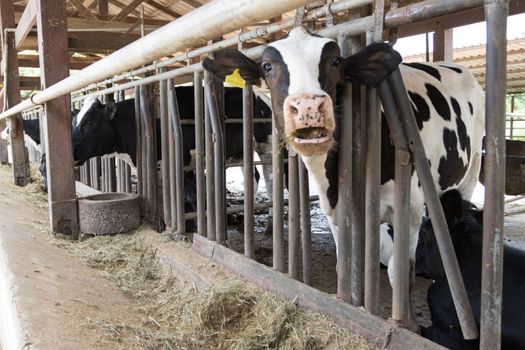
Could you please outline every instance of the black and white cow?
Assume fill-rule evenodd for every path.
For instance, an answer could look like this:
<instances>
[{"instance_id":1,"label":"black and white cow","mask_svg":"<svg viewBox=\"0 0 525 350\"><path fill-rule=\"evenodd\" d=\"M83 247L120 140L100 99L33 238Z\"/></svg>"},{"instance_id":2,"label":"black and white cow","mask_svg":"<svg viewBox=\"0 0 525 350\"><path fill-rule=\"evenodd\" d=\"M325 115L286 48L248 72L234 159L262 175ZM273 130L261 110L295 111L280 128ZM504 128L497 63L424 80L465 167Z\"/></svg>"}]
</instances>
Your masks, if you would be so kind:
<instances>
[{"instance_id":1,"label":"black and white cow","mask_svg":"<svg viewBox=\"0 0 525 350\"><path fill-rule=\"evenodd\" d=\"M136 132L134 99L128 100L114 104L103 105L95 96L85 100L82 108L72 122L73 134L73 152L76 165L81 165L92 157L115 153L128 155L132 164L136 164ZM226 161L237 162L243 160L242 124L236 123L225 123L225 151ZM271 159L271 123L257 123L254 129L255 149L261 160L267 161ZM242 90L237 88L225 88L225 118L242 119ZM177 87L176 91L181 119L194 119L194 87ZM185 166L194 165L195 133L194 125L182 124L183 140L183 162ZM187 211L193 211L195 207L195 181L193 172L185 172L185 191ZM254 101L254 119L271 118L271 109L257 96ZM263 165L263 174L268 192L271 197L271 165ZM161 139L157 136L157 159L161 160ZM157 135L160 135L160 120L157 118ZM259 173L255 171L255 181L259 181Z\"/></svg>"},{"instance_id":2,"label":"black and white cow","mask_svg":"<svg viewBox=\"0 0 525 350\"><path fill-rule=\"evenodd\" d=\"M426 275L434 280L427 293L427 299L431 315L432 326L422 330L423 336L450 349L479 349L479 340L464 341L446 276L443 267L431 222L430 221L422 226L418 256L421 260L422 270ZM481 280L482 260L482 226L483 212L476 209L473 204L463 199L458 191L452 190L442 195L441 199L454 248L477 325L480 325ZM525 349L525 336L523 325L525 321L525 300L523 296L525 285L523 278L525 271L525 251L504 245L502 308L501 349Z\"/></svg>"},{"instance_id":3,"label":"black and white cow","mask_svg":"<svg viewBox=\"0 0 525 350\"><path fill-rule=\"evenodd\" d=\"M23 129L25 134L27 134L38 146L40 143L40 136L39 119L23 119ZM8 140L10 135L10 127L6 126L0 134L0 137L5 140Z\"/></svg>"},{"instance_id":4,"label":"black and white cow","mask_svg":"<svg viewBox=\"0 0 525 350\"><path fill-rule=\"evenodd\" d=\"M211 73L222 79L237 67L245 80L257 84L264 78L271 92L273 110L280 133L289 145L301 155L319 190L322 210L328 218L334 238L337 243L338 185L338 125L340 116L334 113L336 86L340 81L360 84L375 85L389 75L401 62L401 56L387 44L373 44L358 53L347 58L340 58L340 49L335 41L308 33L304 28L299 27L292 30L287 38L269 44L265 49L259 62L255 62L236 50L226 49L215 53L215 59L205 59L203 66ZM479 174L481 151L481 143L484 127L484 93L472 75L464 68L456 65L443 63L439 64L404 64L400 67L413 107L436 186L439 192L457 187L466 198L470 198ZM394 148L390 141L387 124L383 117L382 128L381 199L380 203L381 219L386 222L391 222L394 205ZM413 264L424 203L422 191L414 171L411 182L410 246Z\"/></svg>"}]
</instances>

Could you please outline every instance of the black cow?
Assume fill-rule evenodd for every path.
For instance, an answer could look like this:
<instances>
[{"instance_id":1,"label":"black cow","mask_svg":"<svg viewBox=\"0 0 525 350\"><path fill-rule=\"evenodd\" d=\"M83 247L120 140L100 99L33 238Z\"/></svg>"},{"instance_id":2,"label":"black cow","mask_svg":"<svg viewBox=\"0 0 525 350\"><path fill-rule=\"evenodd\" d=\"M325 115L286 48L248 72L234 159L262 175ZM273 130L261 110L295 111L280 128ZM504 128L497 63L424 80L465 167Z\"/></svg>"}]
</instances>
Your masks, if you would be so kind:
<instances>
[{"instance_id":1,"label":"black cow","mask_svg":"<svg viewBox=\"0 0 525 350\"><path fill-rule=\"evenodd\" d=\"M97 97L87 98L81 110L72 122L73 134L73 152L76 165L81 165L92 157L115 153L128 154L132 162L136 165L136 133L134 100L128 100L114 104L101 104ZM225 138L226 142L225 155L227 161L235 162L243 160L242 124L236 123L225 123ZM257 123L254 129L255 149L262 161L271 159L271 122ZM235 119L242 118L242 90L234 88L225 88L225 110L226 118ZM194 87L177 87L176 91L181 119L194 119ZM183 136L183 157L184 165L188 166L194 162L193 155L195 147L195 138L194 125L182 124ZM193 172L185 172L185 188L186 210L191 211L195 209L195 181ZM257 96L254 101L254 119L271 118L271 109ZM264 165L263 172L268 191L271 195L270 165ZM157 159L161 159L161 139L157 136ZM160 135L160 120L156 120L157 135ZM259 174L256 172L256 182Z\"/></svg>"},{"instance_id":2,"label":"black cow","mask_svg":"<svg viewBox=\"0 0 525 350\"><path fill-rule=\"evenodd\" d=\"M467 341L463 339L459 322L447 280L439 253L431 222L429 221L422 226L420 233L420 243L418 247L418 257L422 272L434 280L427 293L427 299L431 314L432 326L422 330L423 336L435 342L452 349L479 349L479 340ZM463 199L458 191L452 190L442 195L441 199L454 248L474 315L479 327L480 320L481 280L482 258L482 224L483 212L479 210L471 203ZM504 246L504 260L502 306L502 322L501 339L502 349L525 349L524 317L525 311L525 300L522 294L525 289L525 252L509 246Z\"/></svg>"},{"instance_id":3,"label":"black cow","mask_svg":"<svg viewBox=\"0 0 525 350\"><path fill-rule=\"evenodd\" d=\"M24 119L23 122L23 129L26 134L38 145L40 144L40 138L39 119L30 119L28 120ZM10 127L8 126L0 133L0 137L5 140L8 140L10 133Z\"/></svg>"}]
</instances>

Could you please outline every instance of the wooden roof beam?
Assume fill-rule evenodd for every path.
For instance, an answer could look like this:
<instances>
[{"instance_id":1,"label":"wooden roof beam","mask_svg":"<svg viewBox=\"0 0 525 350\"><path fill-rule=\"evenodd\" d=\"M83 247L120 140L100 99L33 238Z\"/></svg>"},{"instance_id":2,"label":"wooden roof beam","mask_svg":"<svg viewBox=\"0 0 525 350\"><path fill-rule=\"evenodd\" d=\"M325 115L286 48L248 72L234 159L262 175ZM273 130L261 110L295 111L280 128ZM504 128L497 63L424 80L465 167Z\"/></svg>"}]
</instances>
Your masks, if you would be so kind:
<instances>
[{"instance_id":1,"label":"wooden roof beam","mask_svg":"<svg viewBox=\"0 0 525 350\"><path fill-rule=\"evenodd\" d=\"M93 18L95 17L88 8L86 8L81 0L69 0L72 5L76 8L81 17L88 18Z\"/></svg>"},{"instance_id":2,"label":"wooden roof beam","mask_svg":"<svg viewBox=\"0 0 525 350\"><path fill-rule=\"evenodd\" d=\"M109 7L108 0L98 0L97 2L98 16L100 19L104 19L108 18L109 12Z\"/></svg>"},{"instance_id":3,"label":"wooden roof beam","mask_svg":"<svg viewBox=\"0 0 525 350\"><path fill-rule=\"evenodd\" d=\"M163 5L154 0L146 0L146 3L156 9L174 18L177 18L182 16L182 15Z\"/></svg>"},{"instance_id":4,"label":"wooden roof beam","mask_svg":"<svg viewBox=\"0 0 525 350\"><path fill-rule=\"evenodd\" d=\"M133 0L132 2L128 4L125 8L122 9L120 13L113 18L112 21L119 21L125 18L130 13L138 7L144 0Z\"/></svg>"},{"instance_id":5,"label":"wooden roof beam","mask_svg":"<svg viewBox=\"0 0 525 350\"><path fill-rule=\"evenodd\" d=\"M18 22L15 33L15 47L18 49L24 40L32 29L36 23L36 5L35 0L29 0Z\"/></svg>"}]
</instances>

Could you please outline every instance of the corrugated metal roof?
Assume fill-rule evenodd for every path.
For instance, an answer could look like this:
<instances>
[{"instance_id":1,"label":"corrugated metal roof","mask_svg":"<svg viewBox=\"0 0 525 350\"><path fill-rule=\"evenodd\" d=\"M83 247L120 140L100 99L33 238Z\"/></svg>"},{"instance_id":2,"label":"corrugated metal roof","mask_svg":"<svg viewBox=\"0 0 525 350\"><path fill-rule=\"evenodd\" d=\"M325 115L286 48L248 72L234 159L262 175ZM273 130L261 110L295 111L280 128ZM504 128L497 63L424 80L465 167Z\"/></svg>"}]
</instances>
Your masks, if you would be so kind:
<instances>
[{"instance_id":1,"label":"corrugated metal roof","mask_svg":"<svg viewBox=\"0 0 525 350\"><path fill-rule=\"evenodd\" d=\"M521 93L525 92L525 38L520 38L507 41L507 94ZM483 87L485 87L486 75L486 49L485 45L477 45L468 47L453 49L453 59L454 63L460 64L470 69ZM404 62L425 62L425 54L409 56L404 58Z\"/></svg>"}]
</instances>

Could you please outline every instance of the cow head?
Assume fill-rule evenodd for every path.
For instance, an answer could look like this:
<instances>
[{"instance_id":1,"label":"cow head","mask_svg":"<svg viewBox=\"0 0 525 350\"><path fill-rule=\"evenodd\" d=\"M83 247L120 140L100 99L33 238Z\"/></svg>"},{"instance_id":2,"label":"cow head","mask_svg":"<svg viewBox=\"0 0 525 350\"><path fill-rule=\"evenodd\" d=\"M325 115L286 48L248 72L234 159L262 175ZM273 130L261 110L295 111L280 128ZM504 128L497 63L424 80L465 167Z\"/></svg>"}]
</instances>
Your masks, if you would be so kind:
<instances>
[{"instance_id":1,"label":"cow head","mask_svg":"<svg viewBox=\"0 0 525 350\"><path fill-rule=\"evenodd\" d=\"M106 105L101 104L97 96L86 98L82 108L77 114L73 116L72 127L72 140L75 165L82 165L92 157L105 155L114 152L117 135L113 119L115 115L116 109L114 102L109 103Z\"/></svg>"},{"instance_id":2,"label":"cow head","mask_svg":"<svg viewBox=\"0 0 525 350\"><path fill-rule=\"evenodd\" d=\"M440 198L449 231L456 255L460 264L471 260L473 254L481 254L476 249L480 245L482 237L482 231L483 211L479 210L470 202L462 199L461 195L456 189L445 192ZM419 273L435 280L445 277L445 273L431 221L427 220L421 227L419 234L417 253L416 258Z\"/></svg>"},{"instance_id":3,"label":"cow head","mask_svg":"<svg viewBox=\"0 0 525 350\"><path fill-rule=\"evenodd\" d=\"M259 62L255 62L236 50L226 49L216 52L214 59L206 58L203 63L204 69L223 80L237 68L245 80L253 84L258 84L261 78L265 80L270 90L272 98L272 107L279 133L296 151L304 156L320 155L329 151L334 144L334 132L336 128L336 120L334 114L334 103L337 84L341 81L370 85L375 85L388 76L401 61L400 55L387 44L374 44L356 54L344 59L340 55L340 49L335 41L309 33L302 26L292 30L287 38L275 42L266 47Z\"/></svg>"}]
</instances>

